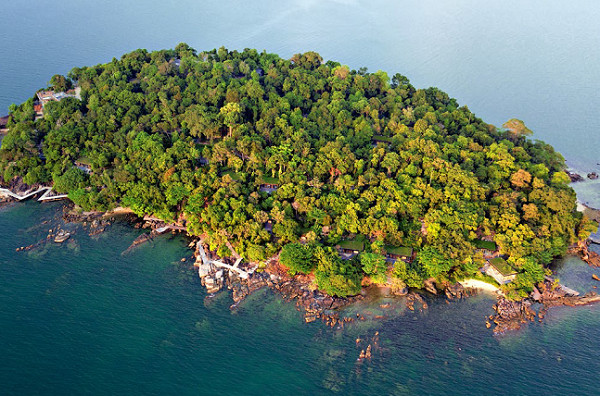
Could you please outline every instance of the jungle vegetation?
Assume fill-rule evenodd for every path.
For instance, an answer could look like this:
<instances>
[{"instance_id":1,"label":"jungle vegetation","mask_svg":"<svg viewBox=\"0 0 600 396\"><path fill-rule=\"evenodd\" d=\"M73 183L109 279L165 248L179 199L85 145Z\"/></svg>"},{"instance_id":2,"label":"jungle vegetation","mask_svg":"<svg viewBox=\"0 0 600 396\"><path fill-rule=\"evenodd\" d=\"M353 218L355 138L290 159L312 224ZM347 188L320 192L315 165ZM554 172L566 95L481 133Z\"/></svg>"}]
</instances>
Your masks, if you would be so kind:
<instances>
[{"instance_id":1,"label":"jungle vegetation","mask_svg":"<svg viewBox=\"0 0 600 396\"><path fill-rule=\"evenodd\" d=\"M545 276L544 266L589 232L589 222L576 211L575 193L569 186L563 157L548 144L528 138L530 131L516 120L500 130L476 117L469 109L436 88L416 89L404 75L353 69L309 52L287 59L254 49L197 51L182 43L172 50L155 51L137 50L105 64L74 69L66 76L53 76L49 88L65 89L76 83L81 89L82 100L71 98L45 104L43 117L35 119L34 98L10 108L9 131L0 148L0 176L5 185L20 176L27 184L52 183L57 192L64 192L84 210L105 210L124 205L140 215L151 214L170 222L185 222L191 234L203 234L220 255L228 255L227 239L244 258L259 263L281 251L281 260L294 273L314 273L319 288L340 296L358 293L364 273L379 283L391 276L417 288L428 278L455 279L475 275L485 259L474 251L477 238L491 236L511 265L519 271L516 281L507 287L513 296L523 295ZM365 254L352 260L342 260L333 248L342 240L358 236L365 238ZM384 263L385 246L413 247L417 258L409 264L399 260L392 269ZM81 163L91 166L90 174L82 170Z\"/></svg>"}]
</instances>

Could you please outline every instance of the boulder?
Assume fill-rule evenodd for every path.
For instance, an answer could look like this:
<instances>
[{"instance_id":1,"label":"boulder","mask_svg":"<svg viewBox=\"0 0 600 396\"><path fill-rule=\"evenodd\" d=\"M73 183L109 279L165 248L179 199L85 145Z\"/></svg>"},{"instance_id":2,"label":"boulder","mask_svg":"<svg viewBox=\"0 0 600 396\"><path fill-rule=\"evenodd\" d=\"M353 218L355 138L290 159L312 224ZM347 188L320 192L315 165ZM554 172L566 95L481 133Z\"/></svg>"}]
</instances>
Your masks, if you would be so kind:
<instances>
[{"instance_id":1,"label":"boulder","mask_svg":"<svg viewBox=\"0 0 600 396\"><path fill-rule=\"evenodd\" d=\"M437 294L437 290L435 286L435 278L430 278L424 281L424 289L433 294Z\"/></svg>"},{"instance_id":2,"label":"boulder","mask_svg":"<svg viewBox=\"0 0 600 396\"><path fill-rule=\"evenodd\" d=\"M573 172L565 171L565 172L569 177L572 183L577 182L583 181L585 179L580 175L578 174Z\"/></svg>"},{"instance_id":3,"label":"boulder","mask_svg":"<svg viewBox=\"0 0 600 396\"><path fill-rule=\"evenodd\" d=\"M596 172L592 172L587 174L588 179L594 180L599 178L599 176Z\"/></svg>"},{"instance_id":4,"label":"boulder","mask_svg":"<svg viewBox=\"0 0 600 396\"><path fill-rule=\"evenodd\" d=\"M532 293L531 294L532 299L535 301L540 301L542 297L542 295L539 290L535 287Z\"/></svg>"},{"instance_id":5,"label":"boulder","mask_svg":"<svg viewBox=\"0 0 600 396\"><path fill-rule=\"evenodd\" d=\"M409 291L408 288L404 287L402 288L395 288L392 293L397 296L403 296L407 295Z\"/></svg>"}]
</instances>

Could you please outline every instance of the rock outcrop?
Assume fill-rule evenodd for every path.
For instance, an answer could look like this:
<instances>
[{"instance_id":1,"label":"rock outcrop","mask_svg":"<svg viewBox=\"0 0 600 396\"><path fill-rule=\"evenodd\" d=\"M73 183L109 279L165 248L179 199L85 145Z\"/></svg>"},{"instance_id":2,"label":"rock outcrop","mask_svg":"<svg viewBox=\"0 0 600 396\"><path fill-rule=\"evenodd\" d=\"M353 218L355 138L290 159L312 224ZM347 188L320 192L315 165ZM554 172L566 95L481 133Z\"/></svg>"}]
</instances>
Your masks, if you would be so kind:
<instances>
[{"instance_id":1,"label":"rock outcrop","mask_svg":"<svg viewBox=\"0 0 600 396\"><path fill-rule=\"evenodd\" d=\"M241 277L235 271L218 269L213 265L202 263L201 257L197 257L199 275L208 293L213 294L226 287L231 290L234 303L231 307L233 309L251 294L262 288L267 287L278 293L287 301L295 301L297 309L303 312L305 320L308 324L319 319L332 327L338 326L343 327L345 323L355 320L354 318L341 318L336 311L340 308L362 299L361 295L344 298L329 296L317 290L311 277L307 276L290 277L286 271L277 264L276 260L272 261L264 271L248 270L249 275L246 279Z\"/></svg>"},{"instance_id":2,"label":"rock outcrop","mask_svg":"<svg viewBox=\"0 0 600 396\"><path fill-rule=\"evenodd\" d=\"M575 245L570 247L569 252L571 254L579 255L581 259L590 265L596 267L600 267L600 255L597 253L589 249L589 241L580 241Z\"/></svg>"},{"instance_id":3,"label":"rock outcrop","mask_svg":"<svg viewBox=\"0 0 600 396\"><path fill-rule=\"evenodd\" d=\"M594 292L590 292L580 297L577 292L561 285L556 282L551 278L547 278L544 282L539 284L531 294L530 298L527 298L520 301L510 301L503 297L499 298L494 307L496 314L488 318L495 323L494 334L501 334L520 329L523 324L535 320L536 314L541 322L549 308L557 306L582 306L600 302L600 296ZM537 314L532 307L534 303L539 303L541 306ZM488 322L485 326L491 327Z\"/></svg>"},{"instance_id":4,"label":"rock outcrop","mask_svg":"<svg viewBox=\"0 0 600 396\"><path fill-rule=\"evenodd\" d=\"M530 300L514 301L508 300L502 296L494 306L495 316L489 318L497 325L493 330L496 335L520 329L523 324L529 321L533 321L536 315L535 311L531 307L532 304Z\"/></svg>"},{"instance_id":5,"label":"rock outcrop","mask_svg":"<svg viewBox=\"0 0 600 396\"><path fill-rule=\"evenodd\" d=\"M576 173L568 171L565 171L565 172L569 177L572 183L584 181L585 179L580 175Z\"/></svg>"}]
</instances>

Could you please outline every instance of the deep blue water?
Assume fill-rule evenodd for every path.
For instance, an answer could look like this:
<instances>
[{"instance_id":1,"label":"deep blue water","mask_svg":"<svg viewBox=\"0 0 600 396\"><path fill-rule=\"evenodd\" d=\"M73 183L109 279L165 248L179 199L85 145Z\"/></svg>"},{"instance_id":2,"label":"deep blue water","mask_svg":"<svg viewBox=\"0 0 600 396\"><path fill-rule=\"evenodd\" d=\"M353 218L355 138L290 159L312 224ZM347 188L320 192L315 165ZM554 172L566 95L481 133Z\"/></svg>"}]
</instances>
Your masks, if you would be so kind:
<instances>
[{"instance_id":1,"label":"deep blue water","mask_svg":"<svg viewBox=\"0 0 600 396\"><path fill-rule=\"evenodd\" d=\"M494 338L484 325L494 299L485 295L449 304L432 298L429 311L406 312L400 299L385 311L376 301L349 309L387 317L358 323L342 330L332 330L318 323L306 325L294 306L267 291L257 293L232 312L227 292L207 300L189 260L182 263L179 259L191 256L184 239L166 236L125 255L120 255L140 232L125 225L116 225L103 235L91 238L77 225L75 236L63 246L47 243L30 252L15 252L15 248L42 240L59 220L60 204L40 205L32 202L0 208L0 270L0 394L332 394L551 394L556 393L595 394L599 365L596 347L600 332L600 307L553 309L543 324L532 324L512 337ZM488 122L498 125L512 117L522 118L538 137L554 145L574 167L583 171L598 170L600 87L600 4L592 0L558 1L394 0L306 0L247 2L236 0L210 1L25 0L3 4L0 31L0 114L12 103L25 100L57 73L66 73L71 67L105 62L137 48L171 48L183 40L199 50L225 46L231 49L257 48L287 56L310 49L355 68L363 66L407 75L416 87L439 86ZM560 279L583 292L592 287L591 268L572 257L558 264ZM357 337L370 342L378 330L380 342L371 362L358 363ZM600 181L575 186L581 199L600 207Z\"/></svg>"}]
</instances>

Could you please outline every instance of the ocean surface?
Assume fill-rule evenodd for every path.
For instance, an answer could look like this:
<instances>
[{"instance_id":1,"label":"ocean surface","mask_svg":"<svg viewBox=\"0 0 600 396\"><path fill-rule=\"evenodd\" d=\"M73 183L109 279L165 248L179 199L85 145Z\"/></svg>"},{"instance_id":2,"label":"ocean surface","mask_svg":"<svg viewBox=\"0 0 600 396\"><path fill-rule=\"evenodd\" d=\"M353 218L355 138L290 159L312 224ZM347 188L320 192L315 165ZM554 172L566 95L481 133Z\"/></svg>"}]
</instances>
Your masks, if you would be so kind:
<instances>
[{"instance_id":1,"label":"ocean surface","mask_svg":"<svg viewBox=\"0 0 600 396\"><path fill-rule=\"evenodd\" d=\"M227 291L208 299L193 269L185 237L164 236L129 253L121 254L141 231L119 223L94 238L80 225L67 225L76 234L63 246L44 241L49 230L61 222L62 205L28 202L0 208L0 380L0 394L14 395L115 394L247 395L260 394L557 394L596 394L599 364L600 306L552 309L543 324L533 323L514 335L496 338L485 327L485 318L492 313L493 297L484 294L448 305L444 300L427 297L430 308L422 312L405 311L403 300L369 301L348 309L351 316L360 311L368 320L335 330L318 323L306 324L295 307L267 290L259 292L232 311ZM225 46L231 49L256 48L286 56L310 50L354 68L362 67L407 75L416 87L438 86L486 121L498 125L513 117L523 119L537 138L549 142L564 155L571 167L581 172L600 171L600 94L600 3L593 0L556 1L478 0L397 0L181 1L22 0L3 4L0 32L0 113L5 113L12 102L23 102L57 73L66 74L72 67L106 62L136 48L159 49L186 42L199 50ZM592 289L594 270L573 257L556 262L556 271L564 284L584 292ZM600 208L600 179L574 185L581 200ZM371 361L356 362L361 349L377 341ZM40 243L30 252L14 252L17 247Z\"/></svg>"}]
</instances>

